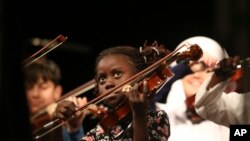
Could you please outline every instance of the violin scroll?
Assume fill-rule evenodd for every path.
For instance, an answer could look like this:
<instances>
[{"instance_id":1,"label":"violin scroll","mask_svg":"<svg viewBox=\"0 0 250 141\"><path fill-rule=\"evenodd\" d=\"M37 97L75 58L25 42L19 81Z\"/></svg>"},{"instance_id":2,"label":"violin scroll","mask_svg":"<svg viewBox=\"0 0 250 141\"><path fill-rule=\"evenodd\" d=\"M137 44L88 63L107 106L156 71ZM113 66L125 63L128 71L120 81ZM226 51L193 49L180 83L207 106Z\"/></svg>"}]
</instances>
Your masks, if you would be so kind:
<instances>
[{"instance_id":1,"label":"violin scroll","mask_svg":"<svg viewBox=\"0 0 250 141\"><path fill-rule=\"evenodd\" d=\"M234 56L236 57L226 58L220 61L220 63L218 64L210 71L209 72L213 71L217 77L221 79L223 81L229 79L229 83L227 87L224 92L228 93L233 92L244 93L250 91L250 89L247 82L249 81L250 75L249 69L250 67L250 58L247 58L241 61L239 56Z\"/></svg>"},{"instance_id":2,"label":"violin scroll","mask_svg":"<svg viewBox=\"0 0 250 141\"><path fill-rule=\"evenodd\" d=\"M203 54L203 52L199 45L195 44L190 45L189 43L188 45L188 49L187 47L186 51L182 52L178 57L176 61L178 63L184 60L191 61L191 60L194 61L198 61L196 60L200 59Z\"/></svg>"},{"instance_id":3,"label":"violin scroll","mask_svg":"<svg viewBox=\"0 0 250 141\"><path fill-rule=\"evenodd\" d=\"M240 60L239 64L235 67L238 68L238 69L241 68L250 68L250 57L247 58L243 60Z\"/></svg>"}]
</instances>

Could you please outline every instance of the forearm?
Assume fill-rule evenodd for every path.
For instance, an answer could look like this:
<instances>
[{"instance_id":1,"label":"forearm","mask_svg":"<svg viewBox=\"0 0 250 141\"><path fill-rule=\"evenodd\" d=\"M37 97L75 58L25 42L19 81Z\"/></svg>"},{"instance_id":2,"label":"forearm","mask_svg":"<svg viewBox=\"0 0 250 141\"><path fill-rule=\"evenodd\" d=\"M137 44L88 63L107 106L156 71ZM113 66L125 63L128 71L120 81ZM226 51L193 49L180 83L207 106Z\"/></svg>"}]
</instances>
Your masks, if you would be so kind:
<instances>
[{"instance_id":1,"label":"forearm","mask_svg":"<svg viewBox=\"0 0 250 141\"><path fill-rule=\"evenodd\" d=\"M148 131L147 124L146 114L142 115L139 115L135 113L133 113L133 131L134 129L133 140L136 141L148 141L149 139L149 135Z\"/></svg>"},{"instance_id":2,"label":"forearm","mask_svg":"<svg viewBox=\"0 0 250 141\"><path fill-rule=\"evenodd\" d=\"M206 90L208 90L212 88L218 84L223 81L226 81L224 80L223 80L219 77L214 74L216 73L212 74L212 75L211 79L206 88Z\"/></svg>"},{"instance_id":3,"label":"forearm","mask_svg":"<svg viewBox=\"0 0 250 141\"><path fill-rule=\"evenodd\" d=\"M213 79L214 77L212 73L211 76L203 82L199 89L198 90L195 97L195 107L198 108L203 107L201 106L206 106L214 104L218 102L221 98L222 94L226 87L228 83L228 81L224 81L219 83L216 83Z\"/></svg>"},{"instance_id":4,"label":"forearm","mask_svg":"<svg viewBox=\"0 0 250 141\"><path fill-rule=\"evenodd\" d=\"M204 82L198 91L195 98L195 109L198 114L202 117L206 119L212 120L212 121L221 123L223 120L226 121L228 120L227 106L228 102L223 96L224 94L224 89L226 88L228 81L224 81L216 84L211 87L208 89L208 86L213 78L213 76L212 76Z\"/></svg>"}]
</instances>

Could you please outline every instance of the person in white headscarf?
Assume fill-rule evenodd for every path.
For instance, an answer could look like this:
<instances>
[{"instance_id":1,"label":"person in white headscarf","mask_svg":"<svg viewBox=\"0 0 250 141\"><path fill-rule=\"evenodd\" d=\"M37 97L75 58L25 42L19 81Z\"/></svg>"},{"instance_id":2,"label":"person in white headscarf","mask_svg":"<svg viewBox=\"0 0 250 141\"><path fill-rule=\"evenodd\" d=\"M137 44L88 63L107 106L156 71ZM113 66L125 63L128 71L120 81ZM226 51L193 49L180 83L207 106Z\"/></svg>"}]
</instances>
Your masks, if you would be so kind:
<instances>
[{"instance_id":1,"label":"person in white headscarf","mask_svg":"<svg viewBox=\"0 0 250 141\"><path fill-rule=\"evenodd\" d=\"M229 129L226 127L217 124L209 120L205 120L198 115L195 111L194 106L194 101L195 95L198 89L203 82L207 77L209 75L208 71L211 67L224 58L228 56L226 52L219 44L219 43L212 39L204 36L194 36L196 37L191 37L181 42L177 47L178 48L186 44L196 44L200 46L203 52L203 56L199 60L195 62L190 62L189 66L192 72L191 74L188 74L181 79L175 81L172 85L167 98L166 103L156 103L157 106L167 112L169 116L171 134L169 140L170 141L229 141Z\"/></svg>"}]
</instances>

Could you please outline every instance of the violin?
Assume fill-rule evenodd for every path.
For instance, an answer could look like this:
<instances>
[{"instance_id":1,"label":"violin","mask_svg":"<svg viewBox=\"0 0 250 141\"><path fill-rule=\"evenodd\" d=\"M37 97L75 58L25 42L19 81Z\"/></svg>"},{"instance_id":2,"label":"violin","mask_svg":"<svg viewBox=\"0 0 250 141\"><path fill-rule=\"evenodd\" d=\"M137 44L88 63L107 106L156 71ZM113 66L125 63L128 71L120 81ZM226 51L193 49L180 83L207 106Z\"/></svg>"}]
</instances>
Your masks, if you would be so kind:
<instances>
[{"instance_id":1,"label":"violin","mask_svg":"<svg viewBox=\"0 0 250 141\"><path fill-rule=\"evenodd\" d=\"M41 58L54 49L58 47L62 44L67 40L67 37L60 34L55 38L46 44L46 45L36 52L22 61L21 64L23 68L24 69L36 61ZM34 129L34 130L40 127L47 122L51 120L51 117L49 113L44 112L41 110L36 114L31 116L30 118L32 129ZM46 107L46 111L48 108L49 107ZM41 116L38 116L39 115Z\"/></svg>"},{"instance_id":2,"label":"violin","mask_svg":"<svg viewBox=\"0 0 250 141\"><path fill-rule=\"evenodd\" d=\"M100 119L99 123L100 125L104 130L104 131L108 132L114 127L118 124L121 125L124 130L124 131L130 128L129 127L128 124L129 126L131 119L132 121L132 114L130 104L128 99L127 98L122 101L120 105L119 105L115 108L109 111L102 113L102 117L98 118Z\"/></svg>"},{"instance_id":3,"label":"violin","mask_svg":"<svg viewBox=\"0 0 250 141\"><path fill-rule=\"evenodd\" d=\"M233 92L237 92L241 93L250 91L248 83L246 83L248 79L249 82L250 75L249 71L250 65L250 58L245 58L247 59L242 60L241 59L236 67L237 68L233 68L233 71L235 71L231 78L230 77L229 83L227 87L224 92L228 93ZM190 96L192 97L187 97L185 101L185 103L187 107L186 114L188 119L194 124L202 122L204 119L197 114L194 107L195 97L195 95ZM229 70L214 69L213 71L219 75L220 75L227 72L225 71L231 71L231 69ZM224 67L223 69L225 69Z\"/></svg>"},{"instance_id":4,"label":"violin","mask_svg":"<svg viewBox=\"0 0 250 141\"><path fill-rule=\"evenodd\" d=\"M48 113L44 113L42 114L37 118L31 121L32 130L34 131L35 130L41 127L43 126L41 125L43 125L52 119L50 115Z\"/></svg>"},{"instance_id":5,"label":"violin","mask_svg":"<svg viewBox=\"0 0 250 141\"><path fill-rule=\"evenodd\" d=\"M54 103L46 107L47 108L39 111L34 115L33 114L30 118L30 120L32 127L33 131L42 127L42 124L43 126L46 122L47 123L52 120L52 114L54 111L57 105ZM45 111L46 109L46 113Z\"/></svg>"},{"instance_id":6,"label":"violin","mask_svg":"<svg viewBox=\"0 0 250 141\"><path fill-rule=\"evenodd\" d=\"M226 93L235 92L241 93L248 92L250 91L249 86L247 82L249 81L250 75L249 69L250 67L250 58L247 58L243 60L240 60L238 64L235 69L235 73L233 75L230 79L229 84L226 89L225 91Z\"/></svg>"},{"instance_id":7,"label":"violin","mask_svg":"<svg viewBox=\"0 0 250 141\"><path fill-rule=\"evenodd\" d=\"M97 97L89 102L84 106L79 108L74 112L81 112L88 109L91 104L96 104L102 102L108 96L114 93L118 93L122 91L125 92L130 90L135 83L141 84L142 80L146 80L149 88L150 94L156 94L164 85L166 83L171 79L174 74L169 68L170 64L177 59L185 59L197 61L201 57L203 53L200 47L196 44L190 46L185 45L166 55L162 58L155 62L151 65L130 78L117 86L109 90L105 93ZM131 121L132 116L131 113L131 108L128 99L126 99L119 105L111 111L106 112L101 120L100 124L104 129L108 131L114 127L118 123L123 123L123 121ZM50 122L45 125L40 129L33 134L36 140L37 139L53 130L62 125L66 122L59 119ZM45 132L39 132L50 126L51 128ZM142 92L142 85L140 85L138 90ZM181 52L180 49L182 49L185 48L187 49ZM72 116L72 118L69 118L67 121L75 117ZM131 126L128 123L127 127Z\"/></svg>"},{"instance_id":8,"label":"violin","mask_svg":"<svg viewBox=\"0 0 250 141\"><path fill-rule=\"evenodd\" d=\"M30 121L32 129L32 131L35 131L41 128L49 122L53 120L52 114L54 111L56 107L58 102L70 96L76 96L89 90L95 87L95 83L94 79L93 79L77 88L62 96L58 101L40 109L36 114L30 116ZM51 51L55 49L65 42L67 39L68 38L64 36L60 34L61 35L59 35L51 41L49 42L43 47L35 53L21 62L23 64L21 64L24 70L25 69L31 64L37 61ZM58 140L63 140L58 138L61 133L61 130L56 130L53 134L49 134L44 138L43 139L47 140L47 138L50 139L55 140L60 139ZM52 139L56 137L57 139ZM61 137L62 135L60 135L60 136Z\"/></svg>"},{"instance_id":9,"label":"violin","mask_svg":"<svg viewBox=\"0 0 250 141\"><path fill-rule=\"evenodd\" d=\"M187 97L185 101L186 107L187 105L186 113L187 117L193 124L197 124L205 120L199 115L197 113L195 110L194 105L195 99L195 95L190 96L192 97Z\"/></svg>"},{"instance_id":10,"label":"violin","mask_svg":"<svg viewBox=\"0 0 250 141\"><path fill-rule=\"evenodd\" d=\"M41 108L38 112L30 117L30 120L34 128L34 130L41 128L45 123L46 122L40 122L45 120L41 120L47 118L47 123L51 121L52 119L51 117L53 112L54 112L56 107L59 102L63 100L69 98L67 97L73 96L75 97L80 95L81 94L86 92L94 88L96 84L94 79L91 80L83 84L68 92L64 94L63 95L60 99L56 101L56 102L46 106L46 107ZM94 109L93 111L92 109L92 113L95 113Z\"/></svg>"}]
</instances>

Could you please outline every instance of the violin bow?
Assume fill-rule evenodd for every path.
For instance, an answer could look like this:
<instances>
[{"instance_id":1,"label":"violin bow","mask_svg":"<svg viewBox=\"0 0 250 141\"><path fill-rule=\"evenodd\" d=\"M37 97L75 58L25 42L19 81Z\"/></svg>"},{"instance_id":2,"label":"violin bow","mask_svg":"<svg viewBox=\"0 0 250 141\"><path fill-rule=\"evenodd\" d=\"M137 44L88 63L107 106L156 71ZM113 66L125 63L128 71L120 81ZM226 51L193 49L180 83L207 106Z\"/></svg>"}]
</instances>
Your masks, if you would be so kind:
<instances>
[{"instance_id":1,"label":"violin bow","mask_svg":"<svg viewBox=\"0 0 250 141\"><path fill-rule=\"evenodd\" d=\"M60 34L61 35L59 35L54 39L42 48L32 55L26 59L22 61L22 64L24 68L25 68L42 57L51 51L59 46L66 41L67 37L64 36Z\"/></svg>"}]
</instances>

